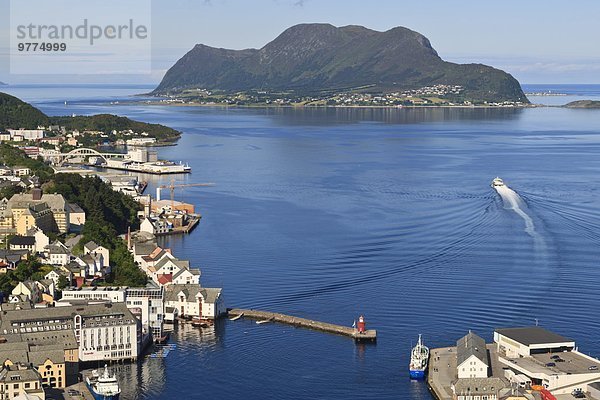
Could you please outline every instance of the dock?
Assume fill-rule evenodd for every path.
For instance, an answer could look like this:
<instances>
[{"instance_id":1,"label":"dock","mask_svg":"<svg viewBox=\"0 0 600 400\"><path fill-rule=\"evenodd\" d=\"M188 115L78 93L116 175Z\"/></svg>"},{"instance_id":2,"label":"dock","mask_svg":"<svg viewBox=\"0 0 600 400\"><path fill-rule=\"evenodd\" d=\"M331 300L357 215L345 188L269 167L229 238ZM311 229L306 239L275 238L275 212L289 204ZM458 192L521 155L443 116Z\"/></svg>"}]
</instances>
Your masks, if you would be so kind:
<instances>
[{"instance_id":1,"label":"dock","mask_svg":"<svg viewBox=\"0 0 600 400\"><path fill-rule=\"evenodd\" d=\"M227 312L231 318L243 315L243 317L261 321L275 322L329 333L351 337L356 341L376 341L377 335L377 330L368 330L361 332L354 328L297 317L278 313L249 309L232 309Z\"/></svg>"}]
</instances>

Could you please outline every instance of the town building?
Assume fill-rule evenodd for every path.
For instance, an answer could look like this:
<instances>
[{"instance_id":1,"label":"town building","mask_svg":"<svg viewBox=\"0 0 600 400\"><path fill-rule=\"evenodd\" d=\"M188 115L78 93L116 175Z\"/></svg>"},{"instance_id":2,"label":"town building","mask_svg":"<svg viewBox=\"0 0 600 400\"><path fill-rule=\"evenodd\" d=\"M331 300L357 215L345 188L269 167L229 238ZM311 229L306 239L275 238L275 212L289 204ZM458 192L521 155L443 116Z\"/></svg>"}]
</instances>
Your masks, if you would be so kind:
<instances>
[{"instance_id":1,"label":"town building","mask_svg":"<svg viewBox=\"0 0 600 400\"><path fill-rule=\"evenodd\" d=\"M84 254L90 254L95 256L98 255L102 255L103 257L103 262L108 265L110 257L110 253L109 249L103 246L97 244L93 241L87 242L84 246L83 250Z\"/></svg>"},{"instance_id":2,"label":"town building","mask_svg":"<svg viewBox=\"0 0 600 400\"><path fill-rule=\"evenodd\" d=\"M45 134L44 130L40 129L8 129L8 131L14 141L15 137L19 137L23 140L29 141L41 139L43 138Z\"/></svg>"},{"instance_id":3,"label":"town building","mask_svg":"<svg viewBox=\"0 0 600 400\"><path fill-rule=\"evenodd\" d=\"M59 303L70 303L80 301L109 301L113 303L125 303L132 313L141 321L143 333L151 333L153 338L156 339L163 337L164 303L164 289L151 283L145 287L132 288L126 287L84 287L77 289L65 289L62 293L62 298Z\"/></svg>"},{"instance_id":4,"label":"town building","mask_svg":"<svg viewBox=\"0 0 600 400\"><path fill-rule=\"evenodd\" d=\"M84 362L131 360L137 359L140 353L142 344L141 323L123 303L107 303L101 304L92 304L72 306L41 308L36 308L23 312L19 310L10 310L4 311L0 323L0 331L3 335L42 332L61 333L65 331L73 332L78 344L79 361Z\"/></svg>"},{"instance_id":5,"label":"town building","mask_svg":"<svg viewBox=\"0 0 600 400\"><path fill-rule=\"evenodd\" d=\"M538 326L499 329L494 332L494 341L498 355L498 359L504 368L513 371L515 375L523 375L529 379L533 385L539 385L544 387L554 395L569 394L574 390L579 389L587 391L592 383L600 381L600 360L579 352L573 340Z\"/></svg>"},{"instance_id":6,"label":"town building","mask_svg":"<svg viewBox=\"0 0 600 400\"><path fill-rule=\"evenodd\" d=\"M468 378L487 378L489 375L489 359L486 346L484 339L472 332L469 333L457 341L457 375L459 379Z\"/></svg>"},{"instance_id":7,"label":"town building","mask_svg":"<svg viewBox=\"0 0 600 400\"><path fill-rule=\"evenodd\" d=\"M35 237L31 236L15 236L10 239L9 244L9 248L12 250L25 250L30 253L33 253L35 250Z\"/></svg>"},{"instance_id":8,"label":"town building","mask_svg":"<svg viewBox=\"0 0 600 400\"><path fill-rule=\"evenodd\" d=\"M498 392L506 387L504 383L500 378L486 378L468 378L460 379L456 382L454 384L452 388L454 394L453 396L453 400L498 400Z\"/></svg>"},{"instance_id":9,"label":"town building","mask_svg":"<svg viewBox=\"0 0 600 400\"><path fill-rule=\"evenodd\" d=\"M205 319L216 319L226 312L223 301L221 288L203 288L196 284L173 284L166 286L165 297L165 307L175 308L179 317L197 317Z\"/></svg>"},{"instance_id":10,"label":"town building","mask_svg":"<svg viewBox=\"0 0 600 400\"><path fill-rule=\"evenodd\" d=\"M16 232L21 235L25 235L27 231L33 227L37 227L46 233L47 232L67 233L69 230L69 212L66 201L62 195L58 194L44 194L40 188L34 188L31 193L25 194L16 194L12 196L10 200L0 203L0 226L10 228L16 228Z\"/></svg>"},{"instance_id":11,"label":"town building","mask_svg":"<svg viewBox=\"0 0 600 400\"><path fill-rule=\"evenodd\" d=\"M27 396L26 398L33 399L45 400L45 393L42 385L42 381L39 372L30 366L25 364L15 364L13 365L5 365L0 372L0 400L5 400L14 399L20 396Z\"/></svg>"}]
</instances>

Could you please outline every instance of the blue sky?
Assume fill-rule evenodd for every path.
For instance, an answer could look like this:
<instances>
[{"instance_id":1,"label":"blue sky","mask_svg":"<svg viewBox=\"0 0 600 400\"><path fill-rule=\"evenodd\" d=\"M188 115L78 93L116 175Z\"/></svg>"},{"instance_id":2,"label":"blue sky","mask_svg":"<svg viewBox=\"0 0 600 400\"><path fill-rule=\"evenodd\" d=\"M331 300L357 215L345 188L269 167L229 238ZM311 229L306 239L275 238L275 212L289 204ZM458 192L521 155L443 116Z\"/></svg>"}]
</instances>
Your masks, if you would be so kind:
<instances>
[{"instance_id":1,"label":"blue sky","mask_svg":"<svg viewBox=\"0 0 600 400\"><path fill-rule=\"evenodd\" d=\"M500 1L468 0L429 0L425 2L396 0L151 0L152 30L152 73L126 76L116 74L100 76L60 76L10 75L8 66L9 18L8 8L9 0L0 0L0 68L0 81L23 83L68 81L73 82L94 81L101 82L156 83L170 66L197 43L233 49L260 48L289 26L306 22L326 22L337 26L356 24L379 30L386 30L396 26L404 26L417 31L429 38L433 46L444 60L463 63L480 62L507 70L523 83L600 83L600 45L596 42L600 36L600 0L573 0L569 1L545 0L504 0ZM61 0L46 0L46 4L60 6ZM21 5L30 0L18 0Z\"/></svg>"}]
</instances>

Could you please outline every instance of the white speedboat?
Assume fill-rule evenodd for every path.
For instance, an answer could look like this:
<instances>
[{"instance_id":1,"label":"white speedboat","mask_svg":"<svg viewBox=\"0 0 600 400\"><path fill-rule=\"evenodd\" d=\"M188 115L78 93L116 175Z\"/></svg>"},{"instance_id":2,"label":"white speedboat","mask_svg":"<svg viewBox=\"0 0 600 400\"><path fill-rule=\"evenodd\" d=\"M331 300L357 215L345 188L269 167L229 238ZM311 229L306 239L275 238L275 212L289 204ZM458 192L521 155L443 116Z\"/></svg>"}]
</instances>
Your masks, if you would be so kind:
<instances>
[{"instance_id":1,"label":"white speedboat","mask_svg":"<svg viewBox=\"0 0 600 400\"><path fill-rule=\"evenodd\" d=\"M505 186L505 185L502 179L498 177L497 177L495 178L494 178L491 184L492 188L501 187Z\"/></svg>"}]
</instances>

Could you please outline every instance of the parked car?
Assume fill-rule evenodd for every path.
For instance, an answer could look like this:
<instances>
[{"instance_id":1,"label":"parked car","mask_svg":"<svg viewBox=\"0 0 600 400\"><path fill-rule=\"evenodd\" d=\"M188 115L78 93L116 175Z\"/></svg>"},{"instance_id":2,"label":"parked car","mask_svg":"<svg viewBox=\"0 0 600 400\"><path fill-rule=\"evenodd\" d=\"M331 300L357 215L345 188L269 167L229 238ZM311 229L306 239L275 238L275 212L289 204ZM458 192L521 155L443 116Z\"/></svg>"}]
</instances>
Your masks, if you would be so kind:
<instances>
[{"instance_id":1,"label":"parked car","mask_svg":"<svg viewBox=\"0 0 600 400\"><path fill-rule=\"evenodd\" d=\"M550 363L546 363L545 366L548 367L554 367L557 365L553 362L548 362Z\"/></svg>"},{"instance_id":2,"label":"parked car","mask_svg":"<svg viewBox=\"0 0 600 400\"><path fill-rule=\"evenodd\" d=\"M589 367L588 366L588 370L594 370L592 371L598 370L598 366L597 365L593 365Z\"/></svg>"},{"instance_id":3,"label":"parked car","mask_svg":"<svg viewBox=\"0 0 600 400\"><path fill-rule=\"evenodd\" d=\"M555 358L555 362L565 362L565 360L561 358L557 358L556 360Z\"/></svg>"},{"instance_id":4,"label":"parked car","mask_svg":"<svg viewBox=\"0 0 600 400\"><path fill-rule=\"evenodd\" d=\"M558 359L561 357L558 355L554 355L549 358L553 359Z\"/></svg>"}]
</instances>

